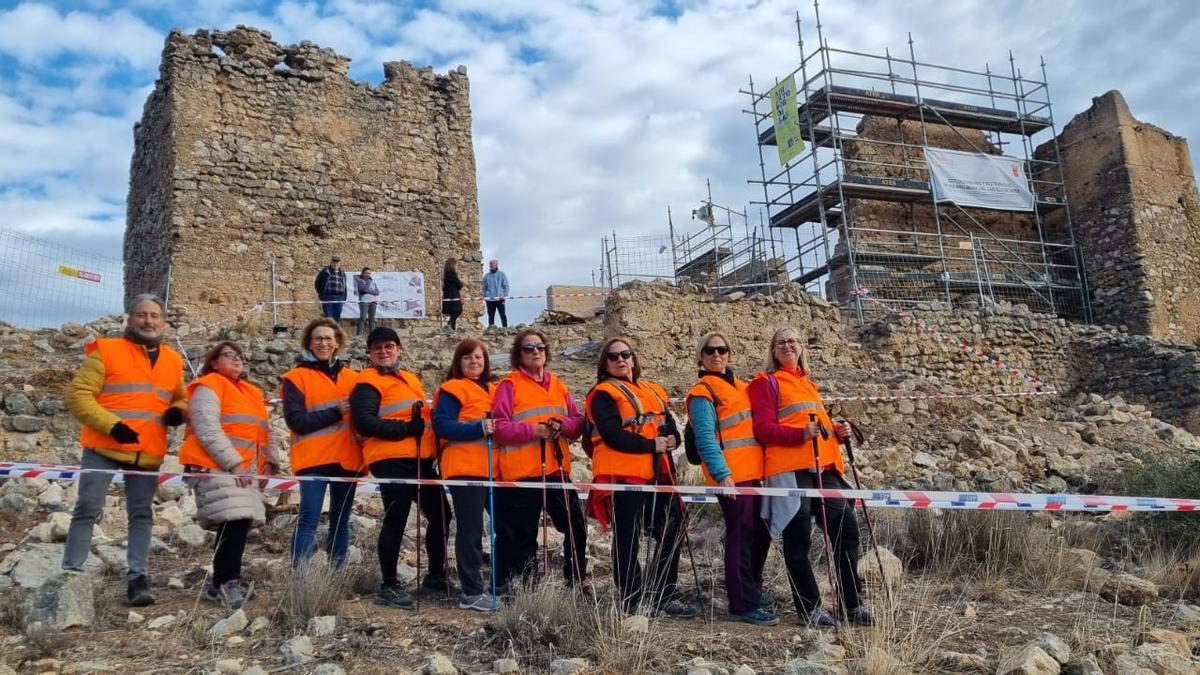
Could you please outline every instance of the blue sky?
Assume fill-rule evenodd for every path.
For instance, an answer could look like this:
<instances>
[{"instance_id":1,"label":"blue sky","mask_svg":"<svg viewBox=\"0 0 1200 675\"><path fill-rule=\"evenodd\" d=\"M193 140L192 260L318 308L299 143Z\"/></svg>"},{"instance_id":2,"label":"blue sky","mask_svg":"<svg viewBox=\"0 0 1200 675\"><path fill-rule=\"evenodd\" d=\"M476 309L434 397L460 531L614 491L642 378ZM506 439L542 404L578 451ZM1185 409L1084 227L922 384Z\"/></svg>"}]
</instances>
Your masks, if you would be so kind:
<instances>
[{"instance_id":1,"label":"blue sky","mask_svg":"<svg viewBox=\"0 0 1200 675\"><path fill-rule=\"evenodd\" d=\"M703 198L705 178L711 178L716 201L740 208L756 198L757 155L741 89L750 75L763 84L796 67L795 11L811 30L812 5L789 2L717 0L547 2L540 0L447 0L443 2L394 3L345 0L267 3L158 0L0 3L0 228L45 236L104 256L119 257L134 123L154 82L163 41L168 29L229 28L242 23L269 30L280 44L307 39L351 57L353 78L380 81L383 61L405 59L443 71L464 63L471 79L484 257L500 257L517 293L540 293L549 283L587 283L598 264L600 233L665 234L665 209L686 214ZM1190 139L1200 138L1200 80L1194 73L1200 54L1200 5L1186 0L1113 3L957 0L841 2L822 6L826 35L833 46L875 52L906 52L911 30L920 60L974 68L1006 66L1009 48L1028 72L1044 54L1059 127L1108 89L1121 89L1137 117ZM541 306L529 301L512 313L528 320Z\"/></svg>"}]
</instances>

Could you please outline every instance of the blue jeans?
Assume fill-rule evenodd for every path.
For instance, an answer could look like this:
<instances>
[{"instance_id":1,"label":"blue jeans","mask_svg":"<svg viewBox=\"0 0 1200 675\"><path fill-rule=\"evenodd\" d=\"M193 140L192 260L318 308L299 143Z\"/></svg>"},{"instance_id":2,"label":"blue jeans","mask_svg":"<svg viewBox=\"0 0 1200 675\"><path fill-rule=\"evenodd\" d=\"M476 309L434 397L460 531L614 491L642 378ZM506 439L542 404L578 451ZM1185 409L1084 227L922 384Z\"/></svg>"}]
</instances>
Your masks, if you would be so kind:
<instances>
[{"instance_id":1,"label":"blue jeans","mask_svg":"<svg viewBox=\"0 0 1200 675\"><path fill-rule=\"evenodd\" d=\"M340 321L345 297L321 297L322 316L330 318L336 321Z\"/></svg>"},{"instance_id":2,"label":"blue jeans","mask_svg":"<svg viewBox=\"0 0 1200 675\"><path fill-rule=\"evenodd\" d=\"M300 494L299 514L292 540L291 555L293 568L297 568L309 561L314 554L316 533L320 521L325 492L328 487L330 495L329 520L329 532L326 543L331 565L336 569L345 566L350 540L350 519L356 487L356 483L339 481L301 480L299 488ZM322 475L354 476L349 471L336 474L322 472ZM302 476L315 474L300 472Z\"/></svg>"}]
</instances>

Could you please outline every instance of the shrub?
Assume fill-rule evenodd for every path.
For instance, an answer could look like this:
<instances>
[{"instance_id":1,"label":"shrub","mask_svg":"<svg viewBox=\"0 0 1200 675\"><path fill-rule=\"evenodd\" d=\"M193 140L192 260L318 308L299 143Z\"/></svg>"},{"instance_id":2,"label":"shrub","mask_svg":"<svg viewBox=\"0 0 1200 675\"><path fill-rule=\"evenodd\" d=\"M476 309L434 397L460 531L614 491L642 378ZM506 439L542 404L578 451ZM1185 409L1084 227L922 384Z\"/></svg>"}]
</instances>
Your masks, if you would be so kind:
<instances>
[{"instance_id":1,"label":"shrub","mask_svg":"<svg viewBox=\"0 0 1200 675\"><path fill-rule=\"evenodd\" d=\"M343 601L349 598L360 574L354 566L348 565L340 570L332 568L323 557L314 557L310 563L292 572L289 582L279 595L279 602L275 609L275 618L290 627L305 628L309 619L318 616L338 615Z\"/></svg>"},{"instance_id":2,"label":"shrub","mask_svg":"<svg viewBox=\"0 0 1200 675\"><path fill-rule=\"evenodd\" d=\"M1019 581L1042 586L1055 584L1059 576L1065 544L1040 520L1038 514L1015 511L985 511L916 509L906 512L904 527L907 536L898 541L900 548L898 555L911 566L921 570L942 571L961 576L969 576L984 581L1002 579Z\"/></svg>"},{"instance_id":3,"label":"shrub","mask_svg":"<svg viewBox=\"0 0 1200 675\"><path fill-rule=\"evenodd\" d=\"M1176 456L1143 456L1141 464L1107 476L1101 480L1101 490L1107 494L1148 497L1200 498L1200 460ZM1132 520L1142 531L1141 535L1147 540L1133 543L1134 550L1148 551L1152 549L1161 549L1178 558L1193 556L1200 551L1200 520L1195 513L1175 512L1137 512Z\"/></svg>"}]
</instances>

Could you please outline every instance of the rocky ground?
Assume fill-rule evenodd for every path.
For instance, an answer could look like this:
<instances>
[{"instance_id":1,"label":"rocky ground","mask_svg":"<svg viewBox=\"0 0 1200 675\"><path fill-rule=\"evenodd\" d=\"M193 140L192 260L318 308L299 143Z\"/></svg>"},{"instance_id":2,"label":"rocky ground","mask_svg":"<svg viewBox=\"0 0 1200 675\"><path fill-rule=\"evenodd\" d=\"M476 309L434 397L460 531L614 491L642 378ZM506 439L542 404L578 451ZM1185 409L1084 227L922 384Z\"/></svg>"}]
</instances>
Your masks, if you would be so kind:
<instances>
[{"instance_id":1,"label":"rocky ground","mask_svg":"<svg viewBox=\"0 0 1200 675\"><path fill-rule=\"evenodd\" d=\"M193 522L194 502L184 488L165 486L156 505L155 606L133 612L123 606L124 522L121 493L114 490L86 574L64 579L56 574L74 489L71 483L11 479L0 486L0 641L6 666L22 672L563 672L812 673L1200 673L1191 648L1200 631L1200 608L1192 607L1200 563L1179 556L1180 542L1161 553L1114 542L1146 541L1143 519L1101 515L875 512L889 577L895 583L889 597L875 582L872 601L883 619L878 627L822 634L800 627L786 602L779 627L759 628L726 622L720 576L720 519L713 506L697 507L691 534L696 566L685 556L681 580L709 619L688 621L628 619L610 608L608 538L593 528L589 547L600 603L592 606L551 585L524 595L498 616L467 615L442 597L425 596L417 613L383 609L370 603L379 502L372 494L359 496L354 563L345 577L294 580L286 565L287 540L294 520L294 498L268 493L269 523L253 532L245 569L256 593L243 612L230 612L201 601L210 536ZM1096 491L1130 469L1172 458L1192 458L1200 443L1192 434L1109 392L1075 392L1070 395L1024 399L973 398L831 405L868 431L858 457L867 486L976 490ZM63 390L90 337L120 331L119 318L25 332L0 325L3 460L73 464L78 459L77 425L63 409ZM667 329L622 325L609 319L545 327L554 351L551 366L580 398L593 381L600 342L607 333L633 331L658 368L649 375L680 397L695 378L687 365L692 341ZM826 393L947 391L935 374L886 362L869 337L844 326L813 339L816 366ZM177 326L178 343L195 358L217 336L247 342L252 376L270 392L296 353L293 338L261 335L254 325L210 331L201 326ZM465 334L417 326L403 329L405 360L432 391L443 375L454 345ZM503 373L514 329L485 332L496 370ZM769 586L786 598L786 579L773 552ZM731 336L735 345L761 338L761 328ZM587 477L587 460L576 446L574 474ZM358 338L347 352L353 362L365 360ZM830 311L803 299L808 318ZM742 373L753 371L752 358L742 357ZM685 366L666 368L663 353Z\"/></svg>"}]
</instances>

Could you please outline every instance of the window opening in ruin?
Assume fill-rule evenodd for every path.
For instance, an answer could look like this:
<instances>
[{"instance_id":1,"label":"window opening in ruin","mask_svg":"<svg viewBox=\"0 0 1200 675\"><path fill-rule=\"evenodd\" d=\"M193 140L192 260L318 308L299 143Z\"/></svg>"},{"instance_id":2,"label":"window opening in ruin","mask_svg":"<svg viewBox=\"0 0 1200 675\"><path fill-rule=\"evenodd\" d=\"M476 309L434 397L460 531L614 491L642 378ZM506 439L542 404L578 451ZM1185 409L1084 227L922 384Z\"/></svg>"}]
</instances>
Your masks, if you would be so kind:
<instances>
[{"instance_id":1,"label":"window opening in ruin","mask_svg":"<svg viewBox=\"0 0 1200 675\"><path fill-rule=\"evenodd\" d=\"M843 304L860 320L873 308L854 293L861 286L892 305L913 307L931 303L967 308L1005 302L1084 321L1090 320L1089 294L1065 194L1044 59L1040 63L1040 79L1024 76L1010 52L1008 73L920 62L910 33L907 56L868 53L831 47L821 24L819 3L814 4L816 47L807 48L799 15L796 22L800 59L795 75L802 151L780 166L774 163L775 133L768 94L751 79L747 89L759 147L761 200L751 203L765 209L768 232L793 231L780 253L782 274L812 292ZM925 149L938 148L1014 158L1014 176L1023 175L1034 204L1028 212L994 210L934 202Z\"/></svg>"}]
</instances>

